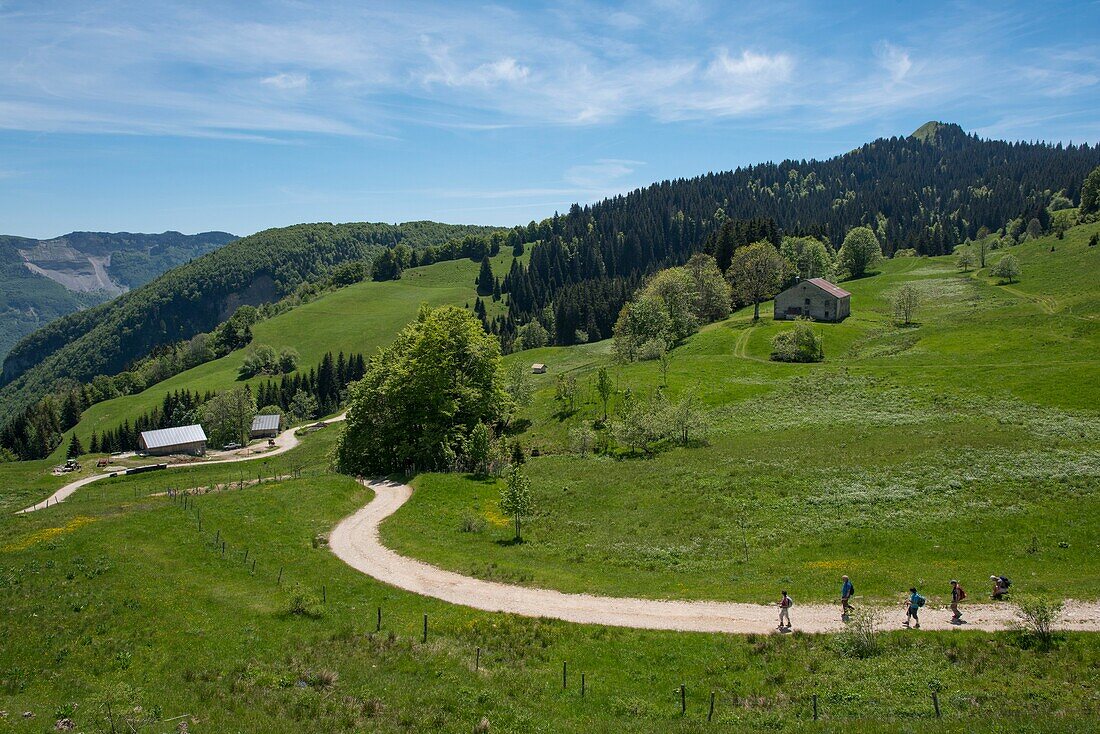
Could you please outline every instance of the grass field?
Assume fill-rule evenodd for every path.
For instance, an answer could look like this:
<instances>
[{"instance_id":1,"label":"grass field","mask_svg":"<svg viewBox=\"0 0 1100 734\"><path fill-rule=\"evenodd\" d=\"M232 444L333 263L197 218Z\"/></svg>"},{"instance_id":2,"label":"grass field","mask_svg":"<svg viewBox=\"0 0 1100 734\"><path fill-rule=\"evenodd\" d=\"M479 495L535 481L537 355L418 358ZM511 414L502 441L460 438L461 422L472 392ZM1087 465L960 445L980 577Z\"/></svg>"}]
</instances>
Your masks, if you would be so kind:
<instances>
[{"instance_id":1,"label":"grass field","mask_svg":"<svg viewBox=\"0 0 1100 734\"><path fill-rule=\"evenodd\" d=\"M369 499L369 490L327 469L337 426L305 437L299 448L268 460L109 479L83 488L59 506L23 517L10 514L69 480L46 476L49 461L0 465L0 708L0 731L43 732L69 716L81 732L174 732L183 720L191 732L474 731L484 716L493 732L819 730L824 731L1083 731L1100 715L1100 640L1095 634L1062 634L1048 650L1019 633L893 631L891 618L877 654L860 658L843 635L717 635L625 630L479 612L385 587L342 564L325 546L325 533ZM917 581L936 604L956 574L977 599L990 572L1008 573L1020 591L1096 599L1100 537L1098 401L1097 252L1084 245L1095 226L1073 229L1063 241L1037 241L1017 248L1023 280L1005 289L981 274L957 274L949 259L891 260L879 275L851 283L854 316L841 325L824 325L827 362L814 366L768 363L770 337L789 325L752 322L745 311L706 329L676 349L666 391L673 399L692 391L708 409L711 426L705 445L660 450L654 457L586 458L569 453L568 429L598 411L590 384L598 366L612 364L607 343L524 352L507 359L549 364L520 440L544 454L528 463L540 509L517 546L497 506L497 485L460 476L420 475L414 497L384 528L385 541L403 552L461 572L519 583L611 594L772 601L782 583L800 603L834 598L840 573L850 573L864 599L888 601ZM461 261L408 272L400 283L353 285L260 326L257 341L296 347L308 365L328 349L369 350L391 338L422 302L472 302L476 264ZM886 299L903 282L916 282L929 296L918 327L892 326ZM618 389L648 394L661 383L656 364L610 366ZM239 354L193 371L179 385L203 390L233 383ZM585 398L577 415L561 416L553 399L554 378L566 370L578 375ZM135 414L173 388L163 383L142 395L98 407L101 421ZM207 489L257 478L268 481L192 496L189 510L162 492ZM938 691L943 718L935 719L930 691ZM679 685L685 684L687 712L681 714ZM822 721L812 723L814 695Z\"/></svg>"},{"instance_id":2,"label":"grass field","mask_svg":"<svg viewBox=\"0 0 1100 734\"><path fill-rule=\"evenodd\" d=\"M310 468L298 479L195 497L192 511L149 493L236 479L237 467L217 467L107 481L44 513L0 520L0 635L0 709L8 712L0 728L18 732L52 731L54 720L70 715L80 731L149 731L173 731L184 719L192 732L471 731L484 716L494 731L702 731L751 728L785 729L810 723L814 694L823 720L817 728L863 731L972 730L994 710L1006 729L1077 731L1099 712L1093 674L1100 654L1094 635L1064 635L1054 651L1040 651L1015 634L884 633L881 653L865 659L846 655L843 639L824 636L733 636L640 632L475 612L380 586L344 565L314 539L368 499L368 490L318 467L336 434L323 432L307 439L300 452L275 457L269 471L287 471L303 460ZM934 724L929 685L938 688L945 719ZM290 613L292 599L300 593L310 615ZM710 691L716 691L714 722L706 722ZM687 715L681 715L678 685L686 684ZM567 689L561 688L562 661L569 661ZM424 614L429 618L428 642L422 639ZM376 632L378 607L383 609L382 631ZM214 538L227 542L225 557Z\"/></svg>"},{"instance_id":3,"label":"grass field","mask_svg":"<svg viewBox=\"0 0 1100 734\"><path fill-rule=\"evenodd\" d=\"M300 365L306 370L317 365L326 352L361 352L368 355L387 343L414 317L420 305L472 304L477 295L473 284L480 265L467 258L405 271L401 280L385 282L364 282L343 288L259 324L253 328L253 343L270 345L277 350L290 346L300 353ZM86 447L92 432L115 428L125 420L132 420L162 403L165 393L185 389L199 392L224 390L244 383L236 379L246 350L238 350L224 357L201 365L155 385L140 393L99 403L86 410L76 430ZM500 278L506 274L513 258L508 250L492 259L494 271ZM494 304L490 297L487 306L491 316L503 312L502 304ZM63 457L67 444L66 439L50 459L55 463ZM254 385L266 378L258 377L247 382Z\"/></svg>"},{"instance_id":4,"label":"grass field","mask_svg":"<svg viewBox=\"0 0 1100 734\"><path fill-rule=\"evenodd\" d=\"M692 391L709 410L711 429L704 447L670 448L651 458L570 455L567 429L601 414L592 384L597 366L609 366L619 392L652 393L662 379L655 362L615 367L605 344L516 354L509 359L547 362L523 441L545 455L529 464L539 506L520 547L501 544L513 531L497 509L498 483L451 475L421 475L413 499L382 529L388 545L462 573L530 585L617 595L769 602L783 585L799 600L835 600L841 573L853 576L860 594L883 601L897 598L915 583L933 600L943 600L956 576L973 592L985 590L990 573L1007 574L1026 592L1091 599L1100 595L1096 560L1100 545L1100 383L1100 310L1095 283L1100 273L1100 250L1086 247L1095 225L1073 229L1064 240L1044 239L1013 248L1025 271L1019 284L997 286L982 273L958 274L952 258L892 260L879 275L844 284L853 292L853 316L841 324L816 326L825 336L826 362L816 366L767 362L771 337L790 325L764 320L754 326L749 309L706 329L675 350L667 390L672 399ZM927 297L916 328L893 326L888 298L903 282L915 283ZM577 375L584 398L576 415L562 417L553 398L554 380L562 372Z\"/></svg>"}]
</instances>

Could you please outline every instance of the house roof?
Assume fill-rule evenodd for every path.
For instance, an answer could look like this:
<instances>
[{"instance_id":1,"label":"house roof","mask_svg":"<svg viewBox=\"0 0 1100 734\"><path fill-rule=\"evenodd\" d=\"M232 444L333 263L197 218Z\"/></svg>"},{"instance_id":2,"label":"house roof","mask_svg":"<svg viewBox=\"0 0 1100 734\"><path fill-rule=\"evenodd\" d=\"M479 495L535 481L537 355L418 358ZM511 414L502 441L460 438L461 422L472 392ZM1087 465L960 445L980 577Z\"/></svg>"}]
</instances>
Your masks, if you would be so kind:
<instances>
[{"instance_id":1,"label":"house roof","mask_svg":"<svg viewBox=\"0 0 1100 734\"><path fill-rule=\"evenodd\" d=\"M147 431L142 432L141 438L145 448L150 449L208 441L201 425L192 425Z\"/></svg>"},{"instance_id":2,"label":"house roof","mask_svg":"<svg viewBox=\"0 0 1100 734\"><path fill-rule=\"evenodd\" d=\"M852 294L822 278L812 278L807 281L834 296L839 297L847 297Z\"/></svg>"},{"instance_id":3,"label":"house roof","mask_svg":"<svg viewBox=\"0 0 1100 734\"><path fill-rule=\"evenodd\" d=\"M256 415L252 422L251 431L261 431L278 430L280 426L280 416L277 414L269 415Z\"/></svg>"},{"instance_id":4,"label":"house roof","mask_svg":"<svg viewBox=\"0 0 1100 734\"><path fill-rule=\"evenodd\" d=\"M542 363L533 363L532 365L532 369L541 369L546 367L546 365Z\"/></svg>"}]
</instances>

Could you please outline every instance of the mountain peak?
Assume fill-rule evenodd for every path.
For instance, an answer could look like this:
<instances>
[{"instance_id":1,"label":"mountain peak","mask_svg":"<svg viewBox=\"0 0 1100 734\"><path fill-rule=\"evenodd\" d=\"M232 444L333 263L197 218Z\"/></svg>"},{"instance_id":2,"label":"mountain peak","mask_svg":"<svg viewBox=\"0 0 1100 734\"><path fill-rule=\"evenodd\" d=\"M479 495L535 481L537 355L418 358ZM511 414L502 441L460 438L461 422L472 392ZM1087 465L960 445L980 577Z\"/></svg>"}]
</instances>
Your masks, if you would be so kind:
<instances>
[{"instance_id":1,"label":"mountain peak","mask_svg":"<svg viewBox=\"0 0 1100 734\"><path fill-rule=\"evenodd\" d=\"M947 123L939 121L929 121L922 125L911 134L910 138L933 144L942 144L950 139L956 139L968 137L966 133L961 126L953 123Z\"/></svg>"}]
</instances>

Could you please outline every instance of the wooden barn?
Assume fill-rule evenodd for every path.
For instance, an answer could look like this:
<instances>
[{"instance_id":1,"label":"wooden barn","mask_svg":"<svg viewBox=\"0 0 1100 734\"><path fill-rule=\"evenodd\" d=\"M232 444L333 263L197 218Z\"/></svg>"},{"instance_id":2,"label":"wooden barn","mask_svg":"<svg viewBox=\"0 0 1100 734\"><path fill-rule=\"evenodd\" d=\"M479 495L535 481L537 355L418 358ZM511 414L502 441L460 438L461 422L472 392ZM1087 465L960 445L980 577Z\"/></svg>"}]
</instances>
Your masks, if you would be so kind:
<instances>
[{"instance_id":1,"label":"wooden barn","mask_svg":"<svg viewBox=\"0 0 1100 734\"><path fill-rule=\"evenodd\" d=\"M792 320L807 316L817 321L832 322L840 322L850 315L850 293L822 278L812 278L799 282L778 294L774 300L774 319L779 320Z\"/></svg>"},{"instance_id":2,"label":"wooden barn","mask_svg":"<svg viewBox=\"0 0 1100 734\"><path fill-rule=\"evenodd\" d=\"M281 416L277 414L269 415L256 415L252 422L250 432L250 438L254 439L261 438L273 438L277 436L281 428Z\"/></svg>"},{"instance_id":3,"label":"wooden barn","mask_svg":"<svg viewBox=\"0 0 1100 734\"><path fill-rule=\"evenodd\" d=\"M142 453L150 455L188 454L202 457L206 452L207 437L201 425L197 424L142 432L139 439L139 445Z\"/></svg>"}]
</instances>

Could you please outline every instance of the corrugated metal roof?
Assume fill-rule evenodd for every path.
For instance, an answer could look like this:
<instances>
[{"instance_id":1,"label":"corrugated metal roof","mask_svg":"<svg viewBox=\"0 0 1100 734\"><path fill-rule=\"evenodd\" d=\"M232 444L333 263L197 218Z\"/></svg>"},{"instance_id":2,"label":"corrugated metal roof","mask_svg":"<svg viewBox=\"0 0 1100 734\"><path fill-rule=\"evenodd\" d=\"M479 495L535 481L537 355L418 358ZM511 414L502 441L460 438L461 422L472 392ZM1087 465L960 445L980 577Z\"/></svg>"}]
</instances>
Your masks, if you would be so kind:
<instances>
[{"instance_id":1,"label":"corrugated metal roof","mask_svg":"<svg viewBox=\"0 0 1100 734\"><path fill-rule=\"evenodd\" d=\"M206 442L207 438L201 425L190 425L142 432L141 437L146 449L151 449L198 442Z\"/></svg>"},{"instance_id":2,"label":"corrugated metal roof","mask_svg":"<svg viewBox=\"0 0 1100 734\"><path fill-rule=\"evenodd\" d=\"M852 294L822 278L810 278L807 282L811 283L834 296L839 297L846 297Z\"/></svg>"},{"instance_id":3,"label":"corrugated metal roof","mask_svg":"<svg viewBox=\"0 0 1100 734\"><path fill-rule=\"evenodd\" d=\"M251 427L251 431L262 431L279 430L280 416L276 414L271 415L256 415L253 420Z\"/></svg>"}]
</instances>

